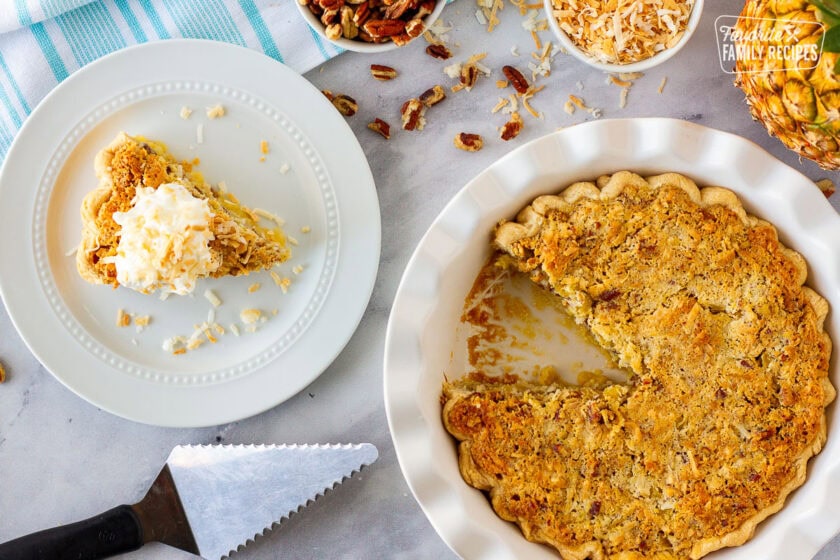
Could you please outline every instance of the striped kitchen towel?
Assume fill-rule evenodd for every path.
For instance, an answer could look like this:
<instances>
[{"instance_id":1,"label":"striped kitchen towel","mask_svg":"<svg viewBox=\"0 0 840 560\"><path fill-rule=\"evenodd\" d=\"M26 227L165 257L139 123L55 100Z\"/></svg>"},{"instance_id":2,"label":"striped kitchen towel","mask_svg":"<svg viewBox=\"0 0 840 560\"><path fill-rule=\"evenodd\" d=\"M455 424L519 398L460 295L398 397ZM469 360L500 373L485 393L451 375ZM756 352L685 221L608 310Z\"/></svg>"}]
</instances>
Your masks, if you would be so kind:
<instances>
[{"instance_id":1,"label":"striped kitchen towel","mask_svg":"<svg viewBox=\"0 0 840 560\"><path fill-rule=\"evenodd\" d=\"M122 47L145 42L178 37L221 40L259 50L302 73L339 54L340 50L314 33L299 14L294 0L0 0L0 165L17 131L38 102L61 81L85 64Z\"/></svg>"}]
</instances>

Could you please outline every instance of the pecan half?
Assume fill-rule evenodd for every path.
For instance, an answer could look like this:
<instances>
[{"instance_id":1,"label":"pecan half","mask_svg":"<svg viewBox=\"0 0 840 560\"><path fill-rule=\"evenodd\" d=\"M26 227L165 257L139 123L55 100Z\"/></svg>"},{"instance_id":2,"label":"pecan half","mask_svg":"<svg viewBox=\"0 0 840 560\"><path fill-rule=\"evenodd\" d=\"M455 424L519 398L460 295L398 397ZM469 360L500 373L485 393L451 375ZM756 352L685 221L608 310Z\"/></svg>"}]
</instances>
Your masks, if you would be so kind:
<instances>
[{"instance_id":1,"label":"pecan half","mask_svg":"<svg viewBox=\"0 0 840 560\"><path fill-rule=\"evenodd\" d=\"M390 139L390 125L386 122L379 118L375 118L373 122L368 123L367 127L371 130L381 135L386 139Z\"/></svg>"},{"instance_id":2,"label":"pecan half","mask_svg":"<svg viewBox=\"0 0 840 560\"><path fill-rule=\"evenodd\" d=\"M415 38L421 35L425 30L425 25L421 19L417 18L413 18L407 22L405 27L405 31L411 38Z\"/></svg>"},{"instance_id":3,"label":"pecan half","mask_svg":"<svg viewBox=\"0 0 840 560\"><path fill-rule=\"evenodd\" d=\"M358 104L352 97L342 94L334 96L331 100L332 104L337 108L342 115L349 117L354 115L358 109Z\"/></svg>"},{"instance_id":4,"label":"pecan half","mask_svg":"<svg viewBox=\"0 0 840 560\"><path fill-rule=\"evenodd\" d=\"M370 64L370 70L372 77L378 80L382 81L386 81L394 79L397 75L397 71L393 68L389 66L382 65L376 64Z\"/></svg>"},{"instance_id":5,"label":"pecan half","mask_svg":"<svg viewBox=\"0 0 840 560\"><path fill-rule=\"evenodd\" d=\"M313 0L313 3L320 7L323 10L338 10L345 5L345 0Z\"/></svg>"},{"instance_id":6,"label":"pecan half","mask_svg":"<svg viewBox=\"0 0 840 560\"><path fill-rule=\"evenodd\" d=\"M341 38L343 34L343 26L339 23L334 23L326 26L325 30L325 34L328 39L335 40Z\"/></svg>"},{"instance_id":7,"label":"pecan half","mask_svg":"<svg viewBox=\"0 0 840 560\"><path fill-rule=\"evenodd\" d=\"M371 16L372 13L369 2L365 1L357 6L353 15L353 22L358 26L362 26Z\"/></svg>"},{"instance_id":8,"label":"pecan half","mask_svg":"<svg viewBox=\"0 0 840 560\"><path fill-rule=\"evenodd\" d=\"M479 151L483 146L483 140L480 135L472 133L466 133L462 132L455 136L454 141L454 145L460 149L467 151L474 152Z\"/></svg>"},{"instance_id":9,"label":"pecan half","mask_svg":"<svg viewBox=\"0 0 840 560\"><path fill-rule=\"evenodd\" d=\"M440 85L436 85L423 92L419 97L420 101L424 103L428 108L442 101L446 96L444 88Z\"/></svg>"},{"instance_id":10,"label":"pecan half","mask_svg":"<svg viewBox=\"0 0 840 560\"><path fill-rule=\"evenodd\" d=\"M452 54L446 46L442 44L431 44L426 47L425 52L429 55L433 57L441 60L445 60L451 58Z\"/></svg>"},{"instance_id":11,"label":"pecan half","mask_svg":"<svg viewBox=\"0 0 840 560\"><path fill-rule=\"evenodd\" d=\"M475 84L478 77L479 71L476 65L472 63L467 63L462 66L459 79L462 86L469 91Z\"/></svg>"},{"instance_id":12,"label":"pecan half","mask_svg":"<svg viewBox=\"0 0 840 560\"><path fill-rule=\"evenodd\" d=\"M523 122L518 112L513 112L509 121L503 125L500 132L500 136L502 140L507 141L516 137L521 131L523 127Z\"/></svg>"},{"instance_id":13,"label":"pecan half","mask_svg":"<svg viewBox=\"0 0 840 560\"><path fill-rule=\"evenodd\" d=\"M378 38L393 37L402 34L405 29L406 22L398 19L370 19L361 27L373 38Z\"/></svg>"},{"instance_id":14,"label":"pecan half","mask_svg":"<svg viewBox=\"0 0 840 560\"><path fill-rule=\"evenodd\" d=\"M415 18L421 19L433 12L436 4L436 0L422 0L419 4L417 11L414 15Z\"/></svg>"},{"instance_id":15,"label":"pecan half","mask_svg":"<svg viewBox=\"0 0 840 560\"><path fill-rule=\"evenodd\" d=\"M512 66L506 65L501 68L505 76L513 87L519 94L523 94L528 90L529 86L527 80L518 69Z\"/></svg>"},{"instance_id":16,"label":"pecan half","mask_svg":"<svg viewBox=\"0 0 840 560\"><path fill-rule=\"evenodd\" d=\"M409 131L416 130L422 130L425 125L425 120L424 115L426 107L419 99L413 98L404 103L401 108L401 118L402 128Z\"/></svg>"},{"instance_id":17,"label":"pecan half","mask_svg":"<svg viewBox=\"0 0 840 560\"><path fill-rule=\"evenodd\" d=\"M343 37L349 39L355 39L359 33L358 25L353 21L354 12L352 8L348 6L342 6L340 13L340 20Z\"/></svg>"}]
</instances>

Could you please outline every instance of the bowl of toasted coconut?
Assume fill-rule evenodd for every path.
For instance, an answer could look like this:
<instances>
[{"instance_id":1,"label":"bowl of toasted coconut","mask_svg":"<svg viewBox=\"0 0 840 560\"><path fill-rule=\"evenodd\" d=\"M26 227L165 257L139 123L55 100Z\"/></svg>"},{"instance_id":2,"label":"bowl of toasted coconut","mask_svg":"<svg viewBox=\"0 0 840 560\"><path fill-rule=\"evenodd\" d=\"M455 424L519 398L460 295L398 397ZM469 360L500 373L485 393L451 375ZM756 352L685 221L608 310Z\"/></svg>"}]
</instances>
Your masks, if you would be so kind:
<instances>
[{"instance_id":1,"label":"bowl of toasted coconut","mask_svg":"<svg viewBox=\"0 0 840 560\"><path fill-rule=\"evenodd\" d=\"M645 71L666 61L678 52L689 40L698 25L702 12L703 0L640 0L628 1L590 0L543 0L550 27L565 50L576 58L592 67L608 72L623 73Z\"/></svg>"},{"instance_id":2,"label":"bowl of toasted coconut","mask_svg":"<svg viewBox=\"0 0 840 560\"><path fill-rule=\"evenodd\" d=\"M320 36L341 49L359 52L376 53L394 49L405 45L425 32L437 20L447 1L444 0L297 0L298 7L302 15L309 24Z\"/></svg>"}]
</instances>

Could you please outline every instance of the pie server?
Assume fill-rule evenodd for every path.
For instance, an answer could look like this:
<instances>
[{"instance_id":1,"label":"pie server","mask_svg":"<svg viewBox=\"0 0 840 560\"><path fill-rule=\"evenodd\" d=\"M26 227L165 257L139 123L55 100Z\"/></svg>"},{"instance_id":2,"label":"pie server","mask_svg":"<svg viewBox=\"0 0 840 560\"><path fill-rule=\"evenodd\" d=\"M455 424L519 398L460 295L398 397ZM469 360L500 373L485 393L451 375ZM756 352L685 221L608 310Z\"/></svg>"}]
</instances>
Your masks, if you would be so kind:
<instances>
[{"instance_id":1,"label":"pie server","mask_svg":"<svg viewBox=\"0 0 840 560\"><path fill-rule=\"evenodd\" d=\"M378 451L373 445L365 443L352 445L254 445L176 446L145 496L138 504L119 506L86 520L38 532L0 545L0 560L92 560L134 550L151 541L157 541L199 555L208 560L217 560L232 553L340 483L377 459Z\"/></svg>"}]
</instances>

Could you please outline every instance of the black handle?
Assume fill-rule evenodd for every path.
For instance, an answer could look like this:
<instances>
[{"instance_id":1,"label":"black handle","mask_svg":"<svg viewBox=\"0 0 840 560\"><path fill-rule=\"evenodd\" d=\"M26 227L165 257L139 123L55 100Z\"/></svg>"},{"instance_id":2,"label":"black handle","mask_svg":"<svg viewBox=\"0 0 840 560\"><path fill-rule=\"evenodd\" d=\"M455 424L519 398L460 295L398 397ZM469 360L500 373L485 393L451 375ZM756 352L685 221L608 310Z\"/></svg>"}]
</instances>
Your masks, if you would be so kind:
<instances>
[{"instance_id":1,"label":"black handle","mask_svg":"<svg viewBox=\"0 0 840 560\"><path fill-rule=\"evenodd\" d=\"M34 533L0 545L0 560L91 560L109 557L121 553L134 550L143 545L143 531L139 521L131 506L121 505L101 514L82 521Z\"/></svg>"}]
</instances>

